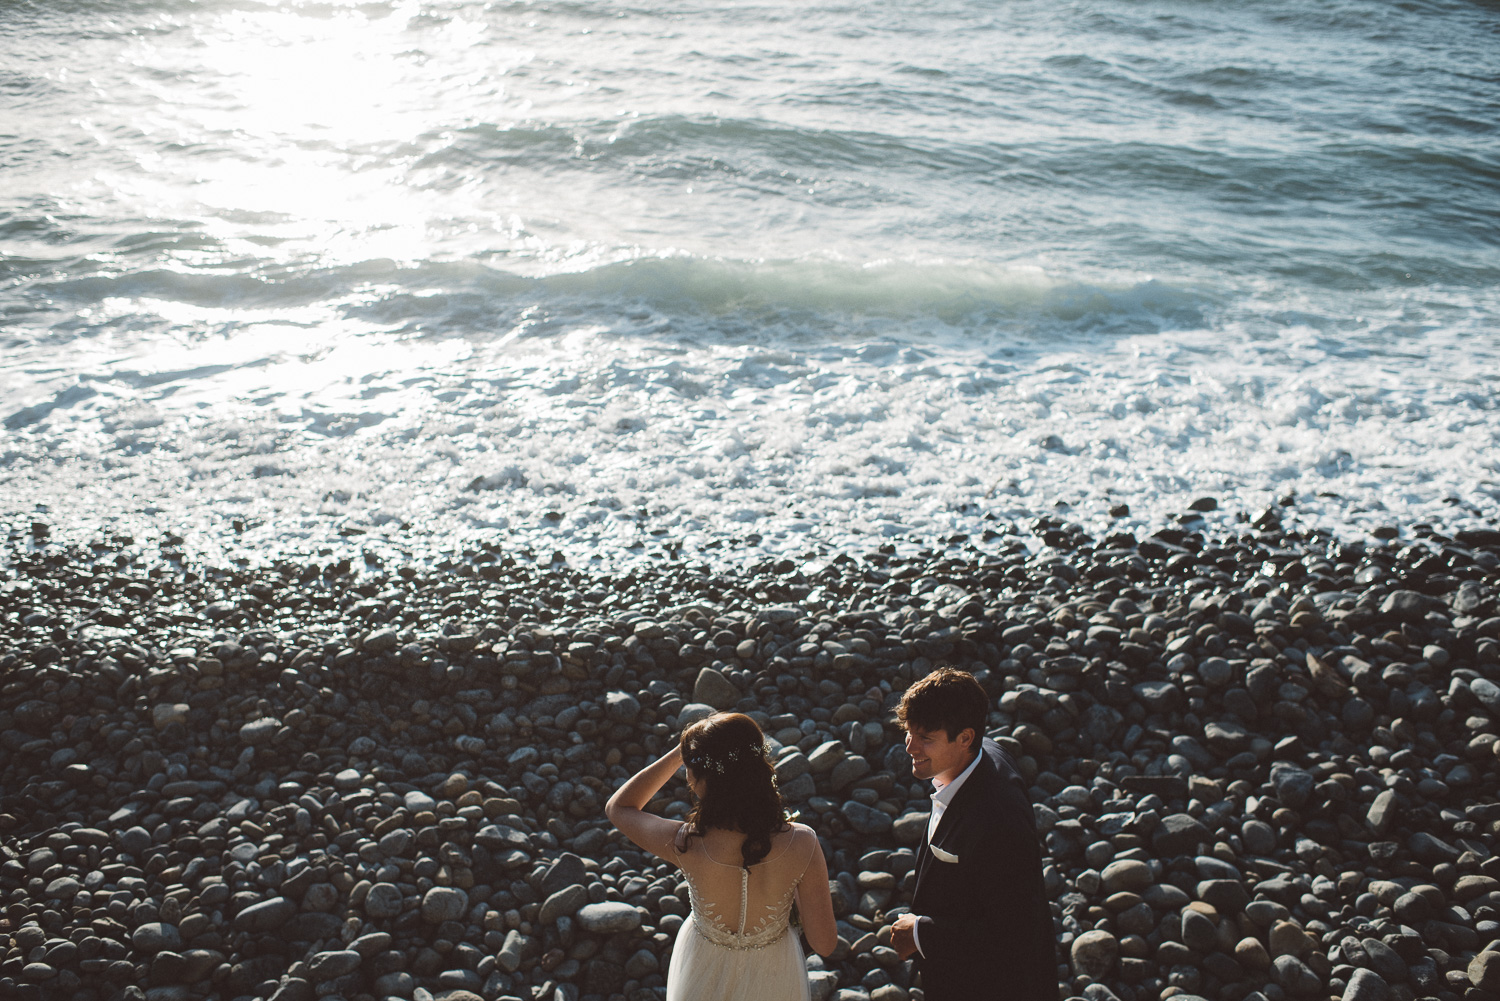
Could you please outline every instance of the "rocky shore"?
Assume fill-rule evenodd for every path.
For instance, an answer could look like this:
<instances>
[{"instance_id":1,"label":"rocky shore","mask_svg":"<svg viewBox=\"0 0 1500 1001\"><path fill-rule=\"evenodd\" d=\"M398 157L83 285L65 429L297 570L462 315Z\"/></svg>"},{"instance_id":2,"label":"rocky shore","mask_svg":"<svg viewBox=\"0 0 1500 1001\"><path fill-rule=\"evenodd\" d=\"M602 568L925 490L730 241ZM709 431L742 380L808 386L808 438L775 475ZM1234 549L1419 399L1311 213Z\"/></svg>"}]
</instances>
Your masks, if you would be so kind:
<instances>
[{"instance_id":1,"label":"rocky shore","mask_svg":"<svg viewBox=\"0 0 1500 1001\"><path fill-rule=\"evenodd\" d=\"M972 669L995 698L991 729L1030 778L1058 928L1060 997L1144 1001L1180 994L1225 1001L1500 1000L1500 605L1500 532L1349 543L1283 531L1270 517L1242 536L1206 538L1185 526L1094 541L1060 522L1038 522L1043 552L957 550L899 559L892 550L811 563L783 561L729 576L670 562L654 571L607 576L485 549L432 566L377 568L288 563L257 570L142 561L127 540L100 538L92 548L47 545L45 525L11 544L0 589L0 995L19 998L532 999L552 1001L643 1001L661 997L669 946L687 911L686 890L673 869L624 843L601 816L608 793L709 707L750 711L770 734L785 797L824 836L843 942L830 961L810 961L817 999L894 1001L921 996L881 929L907 898L929 787L913 781L889 710L907 683L941 662ZM654 808L681 815L687 791L675 782Z\"/></svg>"}]
</instances>

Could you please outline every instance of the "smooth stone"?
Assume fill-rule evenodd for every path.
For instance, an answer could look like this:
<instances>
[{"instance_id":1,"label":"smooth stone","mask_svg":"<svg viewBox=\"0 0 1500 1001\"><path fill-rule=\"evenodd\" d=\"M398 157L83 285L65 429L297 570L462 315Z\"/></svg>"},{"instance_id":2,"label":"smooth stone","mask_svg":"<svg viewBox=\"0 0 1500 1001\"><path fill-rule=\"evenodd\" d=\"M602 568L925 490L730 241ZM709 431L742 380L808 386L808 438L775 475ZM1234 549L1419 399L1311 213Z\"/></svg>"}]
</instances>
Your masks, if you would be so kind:
<instances>
[{"instance_id":1,"label":"smooth stone","mask_svg":"<svg viewBox=\"0 0 1500 1001\"><path fill-rule=\"evenodd\" d=\"M1211 721L1204 726L1204 738L1211 750L1226 757L1250 750L1253 742L1253 735L1244 726L1228 721Z\"/></svg>"},{"instance_id":2,"label":"smooth stone","mask_svg":"<svg viewBox=\"0 0 1500 1001\"><path fill-rule=\"evenodd\" d=\"M1278 761L1271 769L1271 781L1282 804L1295 811L1306 805L1315 785L1315 780L1311 774L1301 769Z\"/></svg>"},{"instance_id":3,"label":"smooth stone","mask_svg":"<svg viewBox=\"0 0 1500 1001\"><path fill-rule=\"evenodd\" d=\"M1380 607L1380 615L1412 620L1419 620L1430 610L1439 604L1436 600L1422 593L1405 589L1398 589L1386 595Z\"/></svg>"},{"instance_id":4,"label":"smooth stone","mask_svg":"<svg viewBox=\"0 0 1500 1001\"><path fill-rule=\"evenodd\" d=\"M1470 682L1469 687L1470 691L1481 704L1486 709L1493 715L1500 716L1500 686L1486 678L1476 678Z\"/></svg>"},{"instance_id":5,"label":"smooth stone","mask_svg":"<svg viewBox=\"0 0 1500 1001\"><path fill-rule=\"evenodd\" d=\"M1255 819L1249 819L1242 825L1241 836L1246 852L1253 855L1262 856L1271 854L1277 846L1278 836L1275 828L1263 821Z\"/></svg>"},{"instance_id":6,"label":"smooth stone","mask_svg":"<svg viewBox=\"0 0 1500 1001\"><path fill-rule=\"evenodd\" d=\"M1357 968L1350 976L1342 997L1342 1001L1392 1001L1392 989L1380 975L1369 969Z\"/></svg>"},{"instance_id":7,"label":"smooth stone","mask_svg":"<svg viewBox=\"0 0 1500 1001\"><path fill-rule=\"evenodd\" d=\"M456 921L467 911L469 902L467 893L460 888L439 886L430 888L422 898L421 911L423 919L430 923L437 924L447 921Z\"/></svg>"},{"instance_id":8,"label":"smooth stone","mask_svg":"<svg viewBox=\"0 0 1500 1001\"><path fill-rule=\"evenodd\" d=\"M1198 882L1196 889L1197 898L1211 905L1220 913L1238 913L1251 901L1251 895L1247 888L1238 880L1224 879L1211 879Z\"/></svg>"},{"instance_id":9,"label":"smooth stone","mask_svg":"<svg viewBox=\"0 0 1500 1001\"><path fill-rule=\"evenodd\" d=\"M257 903L240 911L233 920L235 929L241 931L269 931L277 929L297 913L298 908L296 903L283 897L275 897Z\"/></svg>"},{"instance_id":10,"label":"smooth stone","mask_svg":"<svg viewBox=\"0 0 1500 1001\"><path fill-rule=\"evenodd\" d=\"M1500 951L1493 948L1478 953L1469 963L1466 971L1471 984L1475 987L1493 994L1500 993Z\"/></svg>"},{"instance_id":11,"label":"smooth stone","mask_svg":"<svg viewBox=\"0 0 1500 1001\"><path fill-rule=\"evenodd\" d=\"M276 989L267 1001L315 1001L317 995L312 986L304 977L287 977Z\"/></svg>"},{"instance_id":12,"label":"smooth stone","mask_svg":"<svg viewBox=\"0 0 1500 1001\"><path fill-rule=\"evenodd\" d=\"M388 859L401 858L405 856L414 839L414 835L411 830L404 828L398 828L388 832L380 838L378 845L380 852Z\"/></svg>"},{"instance_id":13,"label":"smooth stone","mask_svg":"<svg viewBox=\"0 0 1500 1001\"><path fill-rule=\"evenodd\" d=\"M1214 950L1217 940L1217 931L1214 922L1198 910L1186 909L1181 914L1181 936L1183 944L1196 952L1205 954Z\"/></svg>"},{"instance_id":14,"label":"smooth stone","mask_svg":"<svg viewBox=\"0 0 1500 1001\"><path fill-rule=\"evenodd\" d=\"M721 672L711 667L703 667L699 672L694 685L692 698L695 703L702 703L720 711L732 710L742 697L740 690Z\"/></svg>"},{"instance_id":15,"label":"smooth stone","mask_svg":"<svg viewBox=\"0 0 1500 1001\"><path fill-rule=\"evenodd\" d=\"M400 914L403 908L404 897L400 888L392 883L381 882L373 885L365 896L364 909L367 917L379 919L392 918Z\"/></svg>"},{"instance_id":16,"label":"smooth stone","mask_svg":"<svg viewBox=\"0 0 1500 1001\"><path fill-rule=\"evenodd\" d=\"M1393 948L1380 939L1369 937L1360 940L1370 967L1389 984L1404 984L1409 978L1407 964Z\"/></svg>"},{"instance_id":17,"label":"smooth stone","mask_svg":"<svg viewBox=\"0 0 1500 1001\"><path fill-rule=\"evenodd\" d=\"M843 815L850 826L860 833L869 835L882 834L891 830L893 826L893 819L883 811L852 800L844 803L842 809Z\"/></svg>"},{"instance_id":18,"label":"smooth stone","mask_svg":"<svg viewBox=\"0 0 1500 1001\"><path fill-rule=\"evenodd\" d=\"M352 972L359 968L363 957L359 952L351 950L337 950L318 953L307 961L308 973L315 982L331 980Z\"/></svg>"},{"instance_id":19,"label":"smooth stone","mask_svg":"<svg viewBox=\"0 0 1500 1001\"><path fill-rule=\"evenodd\" d=\"M1100 875L1104 882L1104 893L1121 893L1126 890L1130 893L1138 893L1156 881L1150 866L1138 858L1120 858L1105 866Z\"/></svg>"},{"instance_id":20,"label":"smooth stone","mask_svg":"<svg viewBox=\"0 0 1500 1001\"><path fill-rule=\"evenodd\" d=\"M561 890L575 884L585 884L588 880L588 871L581 857L573 852L564 852L551 864L541 882L539 890L544 900Z\"/></svg>"},{"instance_id":21,"label":"smooth stone","mask_svg":"<svg viewBox=\"0 0 1500 1001\"><path fill-rule=\"evenodd\" d=\"M613 722L633 724L639 716L641 708L640 702L635 696L623 691L613 691L606 694L605 699L605 716Z\"/></svg>"},{"instance_id":22,"label":"smooth stone","mask_svg":"<svg viewBox=\"0 0 1500 1001\"><path fill-rule=\"evenodd\" d=\"M1212 835L1203 823L1186 813L1165 815L1152 833L1152 842L1157 854L1164 856L1183 855L1195 852L1200 843L1213 841Z\"/></svg>"},{"instance_id":23,"label":"smooth stone","mask_svg":"<svg viewBox=\"0 0 1500 1001\"><path fill-rule=\"evenodd\" d=\"M1293 955L1302 958L1312 951L1313 943L1299 925L1289 920L1278 920L1271 928L1268 939L1271 956Z\"/></svg>"},{"instance_id":24,"label":"smooth stone","mask_svg":"<svg viewBox=\"0 0 1500 1001\"><path fill-rule=\"evenodd\" d=\"M165 950L176 951L180 950L182 941L179 929L173 924L158 921L142 924L131 933L131 943L140 951L153 953Z\"/></svg>"},{"instance_id":25,"label":"smooth stone","mask_svg":"<svg viewBox=\"0 0 1500 1001\"><path fill-rule=\"evenodd\" d=\"M1302 960L1294 956L1284 955L1276 958L1272 964L1272 980L1293 996L1312 997L1319 995L1323 989L1320 979Z\"/></svg>"},{"instance_id":26,"label":"smooth stone","mask_svg":"<svg viewBox=\"0 0 1500 1001\"><path fill-rule=\"evenodd\" d=\"M117 834L117 840L121 850L137 857L141 856L152 846L153 842L151 835L143 827L133 826Z\"/></svg>"},{"instance_id":27,"label":"smooth stone","mask_svg":"<svg viewBox=\"0 0 1500 1001\"><path fill-rule=\"evenodd\" d=\"M539 911L538 920L543 924L553 924L560 917L573 915L588 902L588 892L584 886L575 884L564 888L552 894L543 902Z\"/></svg>"},{"instance_id":28,"label":"smooth stone","mask_svg":"<svg viewBox=\"0 0 1500 1001\"><path fill-rule=\"evenodd\" d=\"M187 704L175 703L177 704L160 704L153 707L152 718L154 728L159 730L173 724L187 725L189 708Z\"/></svg>"},{"instance_id":29,"label":"smooth stone","mask_svg":"<svg viewBox=\"0 0 1500 1001\"><path fill-rule=\"evenodd\" d=\"M245 743L252 746L262 745L270 741L280 729L281 725L280 720L269 717L262 718L243 724L239 730L239 737Z\"/></svg>"},{"instance_id":30,"label":"smooth stone","mask_svg":"<svg viewBox=\"0 0 1500 1001\"><path fill-rule=\"evenodd\" d=\"M1234 959L1246 970L1263 972L1269 970L1271 966L1271 957L1265 946L1257 939L1253 937L1245 937L1236 944L1234 951Z\"/></svg>"},{"instance_id":31,"label":"smooth stone","mask_svg":"<svg viewBox=\"0 0 1500 1001\"><path fill-rule=\"evenodd\" d=\"M693 723L713 715L715 711L714 707L699 701L694 701L683 706L678 712L678 721L679 729L684 729Z\"/></svg>"},{"instance_id":32,"label":"smooth stone","mask_svg":"<svg viewBox=\"0 0 1500 1001\"><path fill-rule=\"evenodd\" d=\"M403 797L403 805L412 814L435 811L438 801L432 796L418 790L409 790Z\"/></svg>"},{"instance_id":33,"label":"smooth stone","mask_svg":"<svg viewBox=\"0 0 1500 1001\"><path fill-rule=\"evenodd\" d=\"M623 902L606 902L587 904L577 912L577 919L584 929L593 933L606 934L633 931L641 926L641 916L636 907Z\"/></svg>"},{"instance_id":34,"label":"smooth stone","mask_svg":"<svg viewBox=\"0 0 1500 1001\"><path fill-rule=\"evenodd\" d=\"M810 772L811 765L807 757L801 751L793 751L778 758L775 765L775 770L778 783L784 785Z\"/></svg>"},{"instance_id":35,"label":"smooth stone","mask_svg":"<svg viewBox=\"0 0 1500 1001\"><path fill-rule=\"evenodd\" d=\"M511 929L507 933L496 956L497 965L507 973L514 973L519 967L522 960L527 942L526 937L517 929Z\"/></svg>"},{"instance_id":36,"label":"smooth stone","mask_svg":"<svg viewBox=\"0 0 1500 1001\"><path fill-rule=\"evenodd\" d=\"M71 900L82 890L82 885L78 879L70 876L62 876L54 879L48 883L44 891L44 896L48 898L56 898L64 900Z\"/></svg>"},{"instance_id":37,"label":"smooth stone","mask_svg":"<svg viewBox=\"0 0 1500 1001\"><path fill-rule=\"evenodd\" d=\"M380 655L396 649L400 645L400 640L396 630L387 628L374 630L366 634L361 641L361 645L365 653L372 655Z\"/></svg>"},{"instance_id":38,"label":"smooth stone","mask_svg":"<svg viewBox=\"0 0 1500 1001\"><path fill-rule=\"evenodd\" d=\"M1228 660L1221 657L1210 657L1205 659L1198 665L1198 672L1200 677L1207 686L1214 688L1222 688L1230 682L1233 676L1233 667Z\"/></svg>"},{"instance_id":39,"label":"smooth stone","mask_svg":"<svg viewBox=\"0 0 1500 1001\"><path fill-rule=\"evenodd\" d=\"M1421 862L1432 865L1444 862L1455 863L1461 854L1458 849L1425 831L1420 831L1413 834L1408 842L1408 846L1414 856Z\"/></svg>"},{"instance_id":40,"label":"smooth stone","mask_svg":"<svg viewBox=\"0 0 1500 1001\"><path fill-rule=\"evenodd\" d=\"M808 756L809 763L813 774L822 774L830 771L847 757L848 753L843 744L836 740L828 740L818 745Z\"/></svg>"},{"instance_id":41,"label":"smooth stone","mask_svg":"<svg viewBox=\"0 0 1500 1001\"><path fill-rule=\"evenodd\" d=\"M917 844L925 837L930 818L929 812L910 811L903 814L894 821L892 831L894 839L901 844Z\"/></svg>"},{"instance_id":42,"label":"smooth stone","mask_svg":"<svg viewBox=\"0 0 1500 1001\"><path fill-rule=\"evenodd\" d=\"M1075 938L1071 947L1070 956L1075 975L1094 980L1100 980L1110 976L1119 954L1119 942L1113 934L1100 930L1090 930Z\"/></svg>"},{"instance_id":43,"label":"smooth stone","mask_svg":"<svg viewBox=\"0 0 1500 1001\"><path fill-rule=\"evenodd\" d=\"M1371 803L1366 814L1366 823L1372 833L1378 836L1384 835L1389 829L1395 818L1396 810L1396 792L1392 789L1385 789L1380 792Z\"/></svg>"},{"instance_id":44,"label":"smooth stone","mask_svg":"<svg viewBox=\"0 0 1500 1001\"><path fill-rule=\"evenodd\" d=\"M1180 687L1169 681L1143 681L1134 685L1132 689L1137 699L1144 704L1148 712L1157 713L1171 712L1185 701Z\"/></svg>"},{"instance_id":45,"label":"smooth stone","mask_svg":"<svg viewBox=\"0 0 1500 1001\"><path fill-rule=\"evenodd\" d=\"M408 998L412 997L416 986L415 981L411 974L404 971L398 971L381 975L375 980L374 985L377 996L383 997Z\"/></svg>"}]
</instances>

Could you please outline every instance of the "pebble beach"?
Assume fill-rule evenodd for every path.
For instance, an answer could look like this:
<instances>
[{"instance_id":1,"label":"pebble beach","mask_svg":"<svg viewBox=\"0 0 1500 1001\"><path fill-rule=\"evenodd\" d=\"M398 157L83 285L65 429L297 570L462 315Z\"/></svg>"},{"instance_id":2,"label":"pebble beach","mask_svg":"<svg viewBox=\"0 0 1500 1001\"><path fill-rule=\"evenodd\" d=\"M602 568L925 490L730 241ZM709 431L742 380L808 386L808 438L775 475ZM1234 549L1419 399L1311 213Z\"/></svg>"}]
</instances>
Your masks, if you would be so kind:
<instances>
[{"instance_id":1,"label":"pebble beach","mask_svg":"<svg viewBox=\"0 0 1500 1001\"><path fill-rule=\"evenodd\" d=\"M253 570L143 561L132 540L101 538L88 547L48 544L44 524L13 533L1 585L0 988L15 998L522 999L526 1001L645 1001L662 996L669 945L689 906L676 870L637 851L603 820L603 800L692 720L717 708L747 711L764 727L787 805L823 837L842 941L832 958L808 960L815 999L901 1001L922 996L882 930L907 900L930 788L914 781L890 709L907 683L941 663L971 669L994 698L989 733L1012 753L1031 786L1056 924L1060 997L1146 1001L1178 995L1228 1001L1488 1001L1500 992L1500 860L1492 853L1500 815L1500 533L1353 544L1272 526L1226 538L1177 528L1095 541L1067 523L1049 522L1045 549L981 556L867 554L814 565L782 561L727 575L686 564L612 576L476 549L442 567L410 565L353 573L348 563L284 563ZM669 816L686 813L686 787L674 780L651 806Z\"/></svg>"}]
</instances>

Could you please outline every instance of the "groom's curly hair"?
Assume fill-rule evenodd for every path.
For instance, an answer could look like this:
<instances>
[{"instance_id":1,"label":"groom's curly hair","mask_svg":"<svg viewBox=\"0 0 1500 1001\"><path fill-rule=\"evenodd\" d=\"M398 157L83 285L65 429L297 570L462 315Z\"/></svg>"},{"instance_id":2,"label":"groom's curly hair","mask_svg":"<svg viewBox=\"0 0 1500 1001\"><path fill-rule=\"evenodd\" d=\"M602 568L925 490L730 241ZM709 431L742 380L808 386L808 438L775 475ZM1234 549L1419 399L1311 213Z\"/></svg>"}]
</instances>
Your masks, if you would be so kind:
<instances>
[{"instance_id":1,"label":"groom's curly hair","mask_svg":"<svg viewBox=\"0 0 1500 1001\"><path fill-rule=\"evenodd\" d=\"M989 709L988 695L972 674L952 667L941 667L916 682L905 691L896 709L896 720L905 730L914 728L929 732L944 730L950 742L956 740L963 729L972 728L975 734L975 747L984 736Z\"/></svg>"},{"instance_id":2,"label":"groom's curly hair","mask_svg":"<svg viewBox=\"0 0 1500 1001\"><path fill-rule=\"evenodd\" d=\"M705 785L703 798L694 806L687 820L687 837L701 836L709 827L743 832L742 863L745 869L763 860L772 848L772 836L789 826L773 768L767 756L764 736L756 722L744 714L720 712L689 725L681 735L682 760Z\"/></svg>"}]
</instances>

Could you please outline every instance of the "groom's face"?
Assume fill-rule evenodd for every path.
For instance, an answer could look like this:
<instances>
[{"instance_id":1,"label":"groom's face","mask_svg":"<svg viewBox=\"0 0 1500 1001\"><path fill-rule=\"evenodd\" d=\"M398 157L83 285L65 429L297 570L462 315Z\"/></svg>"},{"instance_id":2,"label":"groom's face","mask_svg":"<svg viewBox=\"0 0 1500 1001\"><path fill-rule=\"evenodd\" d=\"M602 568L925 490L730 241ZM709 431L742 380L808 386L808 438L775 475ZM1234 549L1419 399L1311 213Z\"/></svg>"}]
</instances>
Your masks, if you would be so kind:
<instances>
[{"instance_id":1,"label":"groom's face","mask_svg":"<svg viewBox=\"0 0 1500 1001\"><path fill-rule=\"evenodd\" d=\"M958 734L957 739L950 739L946 731L940 728L930 731L915 727L907 729L906 749L912 760L912 774L917 779L941 778L951 782L971 761L970 749L974 735L972 729L965 729Z\"/></svg>"}]
</instances>

